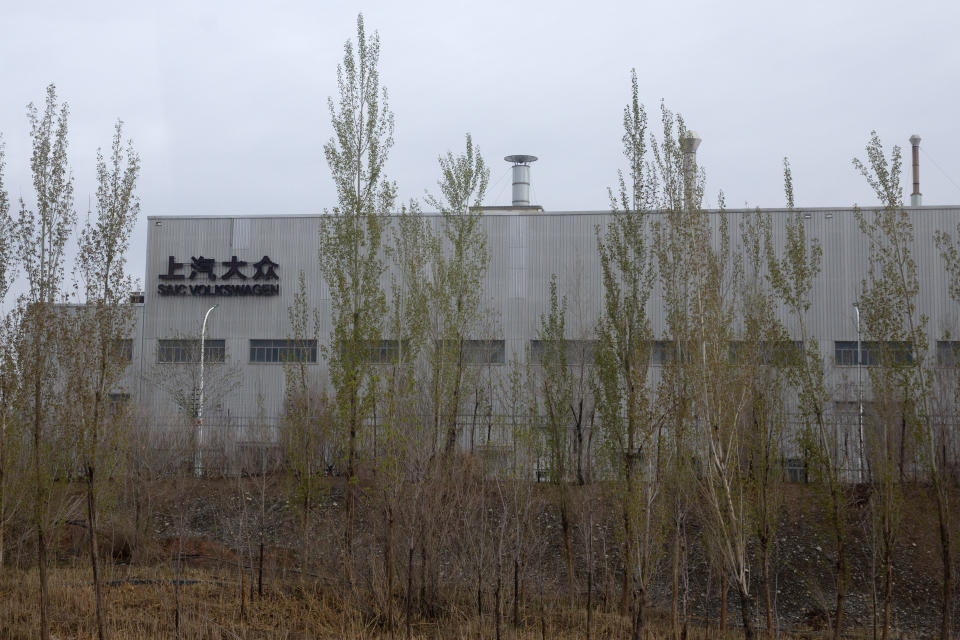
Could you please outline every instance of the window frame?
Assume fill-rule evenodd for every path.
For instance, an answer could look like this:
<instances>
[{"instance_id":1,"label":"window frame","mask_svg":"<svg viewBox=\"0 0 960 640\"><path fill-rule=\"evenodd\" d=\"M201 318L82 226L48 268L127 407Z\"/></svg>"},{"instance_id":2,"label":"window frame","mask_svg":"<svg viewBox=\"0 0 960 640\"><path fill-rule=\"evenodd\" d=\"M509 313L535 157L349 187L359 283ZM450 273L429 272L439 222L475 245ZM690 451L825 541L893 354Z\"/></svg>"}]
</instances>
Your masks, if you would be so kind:
<instances>
[{"instance_id":1,"label":"window frame","mask_svg":"<svg viewBox=\"0 0 960 640\"><path fill-rule=\"evenodd\" d=\"M883 351L887 349L892 356L892 365L913 365L913 346L912 342L896 341L860 341L859 365L865 367L874 367L882 365ZM858 366L857 357L857 341L834 341L834 360L835 366ZM840 352L845 354L842 359L837 356ZM852 352L853 357L846 355Z\"/></svg>"},{"instance_id":2,"label":"window frame","mask_svg":"<svg viewBox=\"0 0 960 640\"><path fill-rule=\"evenodd\" d=\"M257 365L293 363L314 364L318 363L318 345L316 339L279 339L261 338L256 339L250 338L248 342L248 363ZM264 357L256 357L261 353Z\"/></svg>"},{"instance_id":3,"label":"window frame","mask_svg":"<svg viewBox=\"0 0 960 640\"><path fill-rule=\"evenodd\" d=\"M167 338L169 339L157 339L156 356L158 364L200 364L200 339ZM226 362L226 339L220 339L206 338L204 342L204 362L208 364L220 364Z\"/></svg>"}]
</instances>

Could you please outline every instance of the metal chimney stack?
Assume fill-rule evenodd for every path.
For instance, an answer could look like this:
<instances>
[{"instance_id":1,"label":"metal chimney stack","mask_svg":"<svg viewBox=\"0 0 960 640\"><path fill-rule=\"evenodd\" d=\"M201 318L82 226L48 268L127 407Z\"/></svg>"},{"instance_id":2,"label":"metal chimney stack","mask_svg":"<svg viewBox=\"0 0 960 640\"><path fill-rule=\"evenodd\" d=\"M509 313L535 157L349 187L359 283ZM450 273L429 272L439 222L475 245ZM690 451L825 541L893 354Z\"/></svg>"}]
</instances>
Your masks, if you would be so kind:
<instances>
[{"instance_id":1,"label":"metal chimney stack","mask_svg":"<svg viewBox=\"0 0 960 640\"><path fill-rule=\"evenodd\" d=\"M683 157L684 205L689 208L693 208L693 203L696 187L697 166L696 157L696 152L702 140L694 130L687 130L684 135L680 140L680 144Z\"/></svg>"},{"instance_id":2,"label":"metal chimney stack","mask_svg":"<svg viewBox=\"0 0 960 640\"><path fill-rule=\"evenodd\" d=\"M912 146L912 163L913 185L913 191L911 195L911 206L921 206L922 202L922 195L920 191L919 180L919 147L921 140L920 136L914 134L909 139Z\"/></svg>"},{"instance_id":3,"label":"metal chimney stack","mask_svg":"<svg viewBox=\"0 0 960 640\"><path fill-rule=\"evenodd\" d=\"M538 159L536 156L519 154L506 156L503 160L513 163L512 172L512 206L517 207L523 207L530 206L530 163L534 162Z\"/></svg>"}]
</instances>

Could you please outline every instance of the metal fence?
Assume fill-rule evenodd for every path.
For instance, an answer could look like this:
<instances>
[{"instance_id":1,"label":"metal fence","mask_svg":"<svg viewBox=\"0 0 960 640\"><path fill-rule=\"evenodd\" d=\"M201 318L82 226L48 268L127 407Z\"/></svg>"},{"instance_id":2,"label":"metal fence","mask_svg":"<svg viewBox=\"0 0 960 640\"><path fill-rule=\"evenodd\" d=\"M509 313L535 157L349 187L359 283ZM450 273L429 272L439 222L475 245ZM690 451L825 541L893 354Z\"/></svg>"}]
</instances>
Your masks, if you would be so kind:
<instances>
[{"instance_id":1,"label":"metal fence","mask_svg":"<svg viewBox=\"0 0 960 640\"><path fill-rule=\"evenodd\" d=\"M193 473L214 476L254 475L280 471L289 461L291 442L283 421L279 418L214 416L201 425L189 420L145 420L135 426L131 435L136 460L160 474ZM881 428L887 428L890 449L901 480L905 482L922 482L928 475L926 458L910 434L895 425L883 425L874 417L865 414L862 422L856 413L838 411L828 416L826 425L829 454L842 479L850 483L869 482L878 452L875 445ZM456 447L459 451L483 457L491 473L524 471L534 480L549 477L550 465L546 431L536 429L521 442L516 440L517 427L525 423L527 416L499 414L474 415L465 414L458 417ZM779 447L785 481L806 482L816 480L799 439L804 427L802 421L793 416L781 433ZM374 420L367 420L358 435L357 447L362 458L377 459L396 445L395 434ZM960 473L960 422L956 416L935 416L934 427L945 442L947 473ZM599 427L584 425L581 453L592 477L601 479L606 474ZM337 463L345 443L332 431L316 449L317 467L332 475L339 473ZM438 430L427 428L407 435L407 445L417 446L427 456L444 448L447 436L443 427ZM567 438L573 455L576 442L572 429Z\"/></svg>"}]
</instances>

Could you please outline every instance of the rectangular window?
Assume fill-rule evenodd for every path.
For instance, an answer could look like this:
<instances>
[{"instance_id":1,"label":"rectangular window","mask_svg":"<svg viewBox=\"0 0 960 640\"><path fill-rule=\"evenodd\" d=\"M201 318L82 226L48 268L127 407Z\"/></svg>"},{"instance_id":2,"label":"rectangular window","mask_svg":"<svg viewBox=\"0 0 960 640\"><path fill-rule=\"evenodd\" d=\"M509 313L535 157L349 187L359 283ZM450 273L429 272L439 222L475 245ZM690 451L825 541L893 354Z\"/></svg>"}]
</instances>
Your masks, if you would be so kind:
<instances>
[{"instance_id":1,"label":"rectangular window","mask_svg":"<svg viewBox=\"0 0 960 640\"><path fill-rule=\"evenodd\" d=\"M594 362L595 354L598 342L597 340L565 340L566 346L566 365L574 365L591 364ZM545 341L539 340L530 340L530 357L531 363L538 364L542 364L546 355L545 353L549 345Z\"/></svg>"},{"instance_id":2,"label":"rectangular window","mask_svg":"<svg viewBox=\"0 0 960 640\"><path fill-rule=\"evenodd\" d=\"M885 356L889 358L892 364L909 364L913 362L912 344L908 342L897 342L861 341L860 346L860 365L865 366L877 366L881 364ZM839 366L857 366L857 341L835 341L835 363Z\"/></svg>"},{"instance_id":3,"label":"rectangular window","mask_svg":"<svg viewBox=\"0 0 960 640\"><path fill-rule=\"evenodd\" d=\"M317 340L263 339L250 339L249 344L250 353L249 357L251 363L275 363L292 362L317 363Z\"/></svg>"},{"instance_id":4,"label":"rectangular window","mask_svg":"<svg viewBox=\"0 0 960 640\"><path fill-rule=\"evenodd\" d=\"M159 363L200 363L200 339L162 339L158 341L157 356ZM221 363L225 361L225 339L205 339L204 344L204 361L208 363Z\"/></svg>"},{"instance_id":5,"label":"rectangular window","mask_svg":"<svg viewBox=\"0 0 960 640\"><path fill-rule=\"evenodd\" d=\"M835 364L839 366L855 366L857 363L857 341L835 341Z\"/></svg>"},{"instance_id":6,"label":"rectangular window","mask_svg":"<svg viewBox=\"0 0 960 640\"><path fill-rule=\"evenodd\" d=\"M502 340L466 340L463 345L463 361L469 364L503 364L506 359L506 343Z\"/></svg>"},{"instance_id":7,"label":"rectangular window","mask_svg":"<svg viewBox=\"0 0 960 640\"><path fill-rule=\"evenodd\" d=\"M651 341L650 364L657 365L663 365L686 360L685 354L680 349L675 341L661 340Z\"/></svg>"},{"instance_id":8,"label":"rectangular window","mask_svg":"<svg viewBox=\"0 0 960 640\"><path fill-rule=\"evenodd\" d=\"M464 350L463 354L464 360L467 364L503 364L505 361L505 340L466 340L464 343Z\"/></svg>"},{"instance_id":9,"label":"rectangular window","mask_svg":"<svg viewBox=\"0 0 960 640\"><path fill-rule=\"evenodd\" d=\"M374 342L369 347L369 355L365 361L376 364L389 364L397 362L401 355L401 346L405 349L409 347L409 340L404 340L386 339Z\"/></svg>"},{"instance_id":10,"label":"rectangular window","mask_svg":"<svg viewBox=\"0 0 960 640\"><path fill-rule=\"evenodd\" d=\"M119 339L114 341L114 354L119 361L126 363L132 362L133 356L133 339Z\"/></svg>"},{"instance_id":11,"label":"rectangular window","mask_svg":"<svg viewBox=\"0 0 960 640\"><path fill-rule=\"evenodd\" d=\"M505 340L463 340L463 363L468 364L503 364L505 360ZM459 353L456 340L437 340L435 345L441 358L448 361L457 361Z\"/></svg>"},{"instance_id":12,"label":"rectangular window","mask_svg":"<svg viewBox=\"0 0 960 640\"><path fill-rule=\"evenodd\" d=\"M794 483L804 483L808 482L808 473L806 461L802 458L784 458L784 469L787 482Z\"/></svg>"},{"instance_id":13,"label":"rectangular window","mask_svg":"<svg viewBox=\"0 0 960 640\"><path fill-rule=\"evenodd\" d=\"M759 359L760 364L783 366L799 358L803 351L802 341L763 341L759 344L742 341L731 341L729 346L731 362L738 363L750 361L752 357L750 350L756 348L760 348Z\"/></svg>"},{"instance_id":14,"label":"rectangular window","mask_svg":"<svg viewBox=\"0 0 960 640\"><path fill-rule=\"evenodd\" d=\"M960 362L960 341L937 341L936 346L937 364L942 367L946 367L953 368L957 367Z\"/></svg>"}]
</instances>

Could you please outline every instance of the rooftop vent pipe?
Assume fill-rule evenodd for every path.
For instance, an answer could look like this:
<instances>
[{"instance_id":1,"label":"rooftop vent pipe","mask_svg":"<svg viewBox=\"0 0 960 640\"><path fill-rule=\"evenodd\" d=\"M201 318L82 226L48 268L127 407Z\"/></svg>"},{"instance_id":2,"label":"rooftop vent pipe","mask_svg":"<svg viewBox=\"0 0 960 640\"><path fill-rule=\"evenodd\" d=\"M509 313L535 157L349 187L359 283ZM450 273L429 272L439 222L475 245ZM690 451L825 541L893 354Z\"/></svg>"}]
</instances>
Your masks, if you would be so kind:
<instances>
[{"instance_id":1,"label":"rooftop vent pipe","mask_svg":"<svg viewBox=\"0 0 960 640\"><path fill-rule=\"evenodd\" d=\"M682 153L684 190L684 204L689 208L693 209L696 187L696 179L697 171L696 152L702 140L694 130L687 130L680 140L680 144Z\"/></svg>"},{"instance_id":2,"label":"rooftop vent pipe","mask_svg":"<svg viewBox=\"0 0 960 640\"><path fill-rule=\"evenodd\" d=\"M512 172L512 206L517 207L523 207L530 206L530 163L535 162L538 158L532 155L521 155L508 155L503 160L513 163Z\"/></svg>"},{"instance_id":3,"label":"rooftop vent pipe","mask_svg":"<svg viewBox=\"0 0 960 640\"><path fill-rule=\"evenodd\" d=\"M919 180L919 147L921 140L920 136L915 134L910 137L910 141L912 146L912 162L913 184L913 191L911 195L911 206L921 206L922 202L922 195L920 191Z\"/></svg>"}]
</instances>

